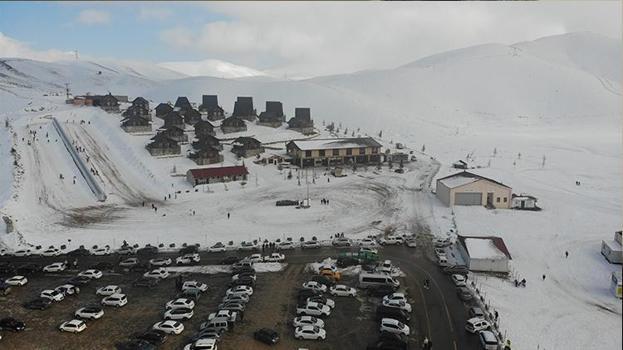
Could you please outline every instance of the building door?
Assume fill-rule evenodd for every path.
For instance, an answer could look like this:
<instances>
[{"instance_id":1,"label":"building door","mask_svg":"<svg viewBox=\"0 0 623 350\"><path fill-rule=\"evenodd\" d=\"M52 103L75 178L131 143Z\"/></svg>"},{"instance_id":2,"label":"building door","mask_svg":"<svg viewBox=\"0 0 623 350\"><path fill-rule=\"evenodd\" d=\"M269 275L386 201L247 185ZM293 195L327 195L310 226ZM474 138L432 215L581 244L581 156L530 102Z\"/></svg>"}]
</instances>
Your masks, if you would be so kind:
<instances>
[{"instance_id":1,"label":"building door","mask_svg":"<svg viewBox=\"0 0 623 350\"><path fill-rule=\"evenodd\" d=\"M523 209L525 208L525 200L521 200L520 203L520 208Z\"/></svg>"},{"instance_id":2,"label":"building door","mask_svg":"<svg viewBox=\"0 0 623 350\"><path fill-rule=\"evenodd\" d=\"M492 206L493 206L493 199L494 193L489 192L488 194L487 192L487 205Z\"/></svg>"},{"instance_id":3,"label":"building door","mask_svg":"<svg viewBox=\"0 0 623 350\"><path fill-rule=\"evenodd\" d=\"M464 192L462 193L456 193L455 195L455 199L454 204L457 205L482 205L482 193L478 192Z\"/></svg>"}]
</instances>

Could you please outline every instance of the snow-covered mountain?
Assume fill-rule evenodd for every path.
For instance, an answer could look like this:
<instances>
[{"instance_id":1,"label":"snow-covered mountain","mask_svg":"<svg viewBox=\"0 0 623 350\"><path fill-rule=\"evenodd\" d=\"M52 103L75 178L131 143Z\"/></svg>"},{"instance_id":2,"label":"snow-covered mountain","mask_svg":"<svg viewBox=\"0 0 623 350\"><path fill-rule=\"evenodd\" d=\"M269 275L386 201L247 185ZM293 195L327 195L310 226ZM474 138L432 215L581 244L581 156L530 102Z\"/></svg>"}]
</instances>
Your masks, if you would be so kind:
<instances>
[{"instance_id":1,"label":"snow-covered mountain","mask_svg":"<svg viewBox=\"0 0 623 350\"><path fill-rule=\"evenodd\" d=\"M212 59L206 59L208 60L196 61L186 61L168 62L160 63L159 66L190 76L208 76L229 79L261 76L265 76L266 73L249 67L238 65L228 62Z\"/></svg>"}]
</instances>

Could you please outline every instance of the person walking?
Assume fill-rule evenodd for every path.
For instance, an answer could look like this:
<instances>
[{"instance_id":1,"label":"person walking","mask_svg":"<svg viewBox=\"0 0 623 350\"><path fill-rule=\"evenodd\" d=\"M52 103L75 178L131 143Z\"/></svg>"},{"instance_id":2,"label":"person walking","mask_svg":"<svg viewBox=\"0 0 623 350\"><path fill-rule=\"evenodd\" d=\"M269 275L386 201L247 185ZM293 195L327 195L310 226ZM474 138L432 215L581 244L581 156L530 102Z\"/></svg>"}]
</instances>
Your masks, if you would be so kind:
<instances>
[{"instance_id":1,"label":"person walking","mask_svg":"<svg viewBox=\"0 0 623 350\"><path fill-rule=\"evenodd\" d=\"M568 258L569 254L569 252L567 251L565 251L565 258Z\"/></svg>"},{"instance_id":2,"label":"person walking","mask_svg":"<svg viewBox=\"0 0 623 350\"><path fill-rule=\"evenodd\" d=\"M230 214L228 211L227 216L227 218L230 219Z\"/></svg>"},{"instance_id":3,"label":"person walking","mask_svg":"<svg viewBox=\"0 0 623 350\"><path fill-rule=\"evenodd\" d=\"M546 276L544 273L542 276L542 277L543 282L546 278Z\"/></svg>"}]
</instances>

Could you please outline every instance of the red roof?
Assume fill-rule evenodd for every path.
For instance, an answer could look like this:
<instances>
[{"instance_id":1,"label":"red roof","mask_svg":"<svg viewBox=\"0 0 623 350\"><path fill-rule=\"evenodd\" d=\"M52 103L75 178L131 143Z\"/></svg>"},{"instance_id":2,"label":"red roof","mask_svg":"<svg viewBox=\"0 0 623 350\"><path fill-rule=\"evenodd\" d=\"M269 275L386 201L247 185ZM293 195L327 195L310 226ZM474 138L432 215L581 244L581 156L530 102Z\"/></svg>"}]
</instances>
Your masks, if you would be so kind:
<instances>
[{"instance_id":1,"label":"red roof","mask_svg":"<svg viewBox=\"0 0 623 350\"><path fill-rule=\"evenodd\" d=\"M247 175L248 171L245 166L229 166L225 167L201 168L187 170L189 171L195 179L202 178L218 177L231 176L238 176Z\"/></svg>"}]
</instances>

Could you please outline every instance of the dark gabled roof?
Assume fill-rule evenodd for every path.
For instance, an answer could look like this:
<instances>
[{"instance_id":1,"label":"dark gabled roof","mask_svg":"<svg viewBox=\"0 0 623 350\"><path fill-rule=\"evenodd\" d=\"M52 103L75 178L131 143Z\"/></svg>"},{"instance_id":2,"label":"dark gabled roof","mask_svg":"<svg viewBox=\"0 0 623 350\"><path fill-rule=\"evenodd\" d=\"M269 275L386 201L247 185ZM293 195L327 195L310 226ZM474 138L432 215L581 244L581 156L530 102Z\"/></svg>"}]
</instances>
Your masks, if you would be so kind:
<instances>
[{"instance_id":1,"label":"dark gabled roof","mask_svg":"<svg viewBox=\"0 0 623 350\"><path fill-rule=\"evenodd\" d=\"M502 183L492 179L476 174L466 171L461 171L461 172L449 175L445 177L437 179L437 181L441 181L447 179L460 176L460 177L471 178L489 181L504 187L511 189L512 188Z\"/></svg>"},{"instance_id":2,"label":"dark gabled roof","mask_svg":"<svg viewBox=\"0 0 623 350\"><path fill-rule=\"evenodd\" d=\"M209 110L212 109L218 108L218 99L217 95L202 95L202 103L201 107L202 107Z\"/></svg>"},{"instance_id":3,"label":"dark gabled roof","mask_svg":"<svg viewBox=\"0 0 623 350\"><path fill-rule=\"evenodd\" d=\"M183 96L179 96L181 97L178 97L174 106L176 107L183 108L190 107L191 105L187 97Z\"/></svg>"},{"instance_id":4,"label":"dark gabled roof","mask_svg":"<svg viewBox=\"0 0 623 350\"><path fill-rule=\"evenodd\" d=\"M166 140L177 143L178 142L174 140L166 134L160 132L155 135L155 136L150 139L155 141L154 142L154 143L157 142L165 141Z\"/></svg>"},{"instance_id":5,"label":"dark gabled roof","mask_svg":"<svg viewBox=\"0 0 623 350\"><path fill-rule=\"evenodd\" d=\"M176 111L172 111L168 113L162 118L165 120L165 124L167 120L173 119L180 120L183 124L183 117Z\"/></svg>"},{"instance_id":6,"label":"dark gabled roof","mask_svg":"<svg viewBox=\"0 0 623 350\"><path fill-rule=\"evenodd\" d=\"M311 115L310 108L304 108L299 107L295 108L295 118L298 119L308 121L312 120L311 119Z\"/></svg>"},{"instance_id":7,"label":"dark gabled roof","mask_svg":"<svg viewBox=\"0 0 623 350\"><path fill-rule=\"evenodd\" d=\"M234 110L232 114L232 116L244 116L255 115L255 111L253 107L253 104L252 97L238 97L237 100L234 105Z\"/></svg>"},{"instance_id":8,"label":"dark gabled roof","mask_svg":"<svg viewBox=\"0 0 623 350\"><path fill-rule=\"evenodd\" d=\"M276 116L277 117L282 117L284 116L282 103L278 101L266 101L266 112L270 113Z\"/></svg>"},{"instance_id":9,"label":"dark gabled roof","mask_svg":"<svg viewBox=\"0 0 623 350\"><path fill-rule=\"evenodd\" d=\"M260 146L261 142L255 138L251 137L242 136L235 139L232 144L236 147L237 144L243 147L251 145L256 145Z\"/></svg>"},{"instance_id":10,"label":"dark gabled roof","mask_svg":"<svg viewBox=\"0 0 623 350\"><path fill-rule=\"evenodd\" d=\"M201 119L203 120L199 120L196 124L195 122L194 127L195 130L204 128L213 129L214 129L214 125L208 121Z\"/></svg>"},{"instance_id":11,"label":"dark gabled roof","mask_svg":"<svg viewBox=\"0 0 623 350\"><path fill-rule=\"evenodd\" d=\"M506 255L510 261L512 258L508 249L504 242L504 241L501 237L493 236L464 236L458 235L458 239L469 255L469 252L467 246L464 239L487 239L492 241L496 248Z\"/></svg>"},{"instance_id":12,"label":"dark gabled roof","mask_svg":"<svg viewBox=\"0 0 623 350\"><path fill-rule=\"evenodd\" d=\"M260 113L259 117L258 117L260 122L281 122L283 121L283 117L268 111L267 111Z\"/></svg>"},{"instance_id":13,"label":"dark gabled roof","mask_svg":"<svg viewBox=\"0 0 623 350\"><path fill-rule=\"evenodd\" d=\"M200 168L194 169L189 169L188 172L192 174L193 178L197 179L198 178L221 177L228 176L238 176L247 175L248 171L245 166L228 166L226 167Z\"/></svg>"},{"instance_id":14,"label":"dark gabled roof","mask_svg":"<svg viewBox=\"0 0 623 350\"><path fill-rule=\"evenodd\" d=\"M148 103L148 102L145 98L138 96L140 97L136 97L132 102L133 105L139 103Z\"/></svg>"},{"instance_id":15,"label":"dark gabled roof","mask_svg":"<svg viewBox=\"0 0 623 350\"><path fill-rule=\"evenodd\" d=\"M123 119L122 120L122 125L125 126L131 123L134 123L140 125L149 125L150 121L147 119L141 116L137 115L130 115L130 116Z\"/></svg>"},{"instance_id":16,"label":"dark gabled roof","mask_svg":"<svg viewBox=\"0 0 623 350\"><path fill-rule=\"evenodd\" d=\"M189 158L201 158L201 156L207 153L207 154L216 155L220 155L220 151L216 148L215 148L210 145L201 145L203 146L199 148L194 152L192 152L189 156Z\"/></svg>"},{"instance_id":17,"label":"dark gabled roof","mask_svg":"<svg viewBox=\"0 0 623 350\"><path fill-rule=\"evenodd\" d=\"M235 116L232 116L225 119L221 122L221 126L239 126L246 125L244 121L240 118Z\"/></svg>"}]
</instances>

